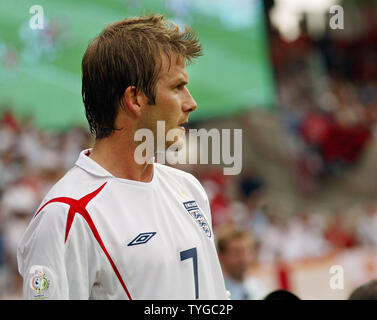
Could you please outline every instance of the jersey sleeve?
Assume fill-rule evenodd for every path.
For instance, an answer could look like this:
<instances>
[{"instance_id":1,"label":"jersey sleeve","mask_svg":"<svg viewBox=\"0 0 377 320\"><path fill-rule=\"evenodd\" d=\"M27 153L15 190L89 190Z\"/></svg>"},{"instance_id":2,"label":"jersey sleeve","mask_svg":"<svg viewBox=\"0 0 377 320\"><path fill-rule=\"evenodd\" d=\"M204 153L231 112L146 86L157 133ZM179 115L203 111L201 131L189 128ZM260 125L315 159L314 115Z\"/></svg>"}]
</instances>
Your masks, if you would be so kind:
<instances>
[{"instance_id":1,"label":"jersey sleeve","mask_svg":"<svg viewBox=\"0 0 377 320\"><path fill-rule=\"evenodd\" d=\"M80 216L76 214L66 242L65 237L67 221L68 205L55 203L46 206L32 221L19 244L17 253L18 265L19 271L23 278L23 295L24 299L89 299L91 285L95 280L95 273L96 264L93 258L96 254L91 247L90 239L87 231L87 227ZM89 266L89 254L92 262Z\"/></svg>"}]
</instances>

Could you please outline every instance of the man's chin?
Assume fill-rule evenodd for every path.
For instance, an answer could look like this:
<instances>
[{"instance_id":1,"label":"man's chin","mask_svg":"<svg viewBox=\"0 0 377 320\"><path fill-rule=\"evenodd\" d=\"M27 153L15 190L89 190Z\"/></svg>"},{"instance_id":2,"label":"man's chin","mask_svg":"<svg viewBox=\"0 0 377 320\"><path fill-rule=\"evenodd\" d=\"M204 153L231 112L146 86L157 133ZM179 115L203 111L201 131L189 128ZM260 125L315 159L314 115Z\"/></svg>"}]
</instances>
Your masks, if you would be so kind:
<instances>
[{"instance_id":1,"label":"man's chin","mask_svg":"<svg viewBox=\"0 0 377 320\"><path fill-rule=\"evenodd\" d=\"M166 151L177 152L181 150L184 146L185 142L185 130L180 127L178 128L170 129L166 136Z\"/></svg>"},{"instance_id":2,"label":"man's chin","mask_svg":"<svg viewBox=\"0 0 377 320\"><path fill-rule=\"evenodd\" d=\"M177 138L174 142L170 142L170 141L166 143L166 152L177 152L181 151L184 147L185 144L184 135L178 137Z\"/></svg>"}]
</instances>

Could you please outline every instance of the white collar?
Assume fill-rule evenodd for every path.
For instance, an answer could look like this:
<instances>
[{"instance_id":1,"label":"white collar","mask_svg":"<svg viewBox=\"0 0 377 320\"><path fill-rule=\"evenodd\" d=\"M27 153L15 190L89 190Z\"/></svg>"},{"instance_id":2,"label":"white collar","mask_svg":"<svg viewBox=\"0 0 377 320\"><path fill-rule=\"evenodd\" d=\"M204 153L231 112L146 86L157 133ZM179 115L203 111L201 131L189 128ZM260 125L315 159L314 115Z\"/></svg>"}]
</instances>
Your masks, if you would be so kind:
<instances>
[{"instance_id":1,"label":"white collar","mask_svg":"<svg viewBox=\"0 0 377 320\"><path fill-rule=\"evenodd\" d=\"M79 156L75 164L76 165L86 171L94 175L102 177L114 177L112 174L102 167L99 164L89 157L89 155L92 149L86 149L82 151L81 151Z\"/></svg>"},{"instance_id":2,"label":"white collar","mask_svg":"<svg viewBox=\"0 0 377 320\"><path fill-rule=\"evenodd\" d=\"M151 182L142 182L133 180L118 178L113 175L105 169L92 159L88 156L92 150L90 147L90 149L86 149L80 152L80 154L75 164L77 166L93 175L100 177L104 177L117 179L117 181L139 186L148 186L153 184L156 180L156 170L154 170L154 174Z\"/></svg>"}]
</instances>

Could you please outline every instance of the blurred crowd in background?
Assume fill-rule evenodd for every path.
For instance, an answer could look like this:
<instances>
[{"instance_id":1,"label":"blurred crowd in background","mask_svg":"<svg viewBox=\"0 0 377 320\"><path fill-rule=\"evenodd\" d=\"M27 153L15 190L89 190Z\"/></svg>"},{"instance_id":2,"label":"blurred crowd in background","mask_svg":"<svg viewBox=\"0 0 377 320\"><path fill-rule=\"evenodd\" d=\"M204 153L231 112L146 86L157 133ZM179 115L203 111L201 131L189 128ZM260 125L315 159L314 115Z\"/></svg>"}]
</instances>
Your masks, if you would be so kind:
<instances>
[{"instance_id":1,"label":"blurred crowd in background","mask_svg":"<svg viewBox=\"0 0 377 320\"><path fill-rule=\"evenodd\" d=\"M85 128L75 128L63 133L38 130L28 118L16 119L10 110L6 110L2 115L0 122L0 246L0 299L2 291L11 297L20 297L20 290L21 284L17 269L16 252L18 242L25 229L47 191L57 182L68 169L72 167L77 158L80 151L87 148L89 144L89 134Z\"/></svg>"},{"instance_id":2,"label":"blurred crowd in background","mask_svg":"<svg viewBox=\"0 0 377 320\"><path fill-rule=\"evenodd\" d=\"M286 143L283 147L289 152L289 165L295 177L295 182L303 197L309 197L317 192L328 177L335 176L357 164L362 154L377 136L377 15L375 11L364 11L367 27L362 34L348 38L337 37L338 33L326 32L319 38L314 38L308 33L305 16L300 25L300 37L288 43L270 23L268 30L270 48L278 95L277 115L285 130ZM253 249L244 262L248 265L270 262L275 263L288 262L323 256L335 251L359 247L377 248L377 202L360 203L357 214L345 217L341 211L324 214L303 209L289 215L281 215L269 206L268 184L255 168L243 162L243 172L237 176L224 176L221 169L202 165L187 167L201 182L207 192L211 205L214 234L222 239L224 228L231 226L249 233ZM81 150L90 147L92 141L87 128L76 127L64 132L42 131L35 127L31 118L18 118L12 111L11 102L3 106L0 120L0 298L21 298L21 286L15 254L18 241L47 191L75 162ZM259 298L268 291L256 289L259 293L253 298ZM251 148L245 138L244 145ZM238 298L251 298L240 294Z\"/></svg>"},{"instance_id":3,"label":"blurred crowd in background","mask_svg":"<svg viewBox=\"0 0 377 320\"><path fill-rule=\"evenodd\" d=\"M376 132L377 116L377 18L375 6L365 6L361 11L365 20L365 28L361 34L345 37L342 32L337 32L328 28L320 38L313 38L308 34L307 19L302 19L300 26L300 36L292 42L286 43L273 28L270 33L271 52L279 98L279 113L290 133L292 153L297 156L294 162L303 193L315 192L319 182L324 177L335 174L357 162L367 143Z\"/></svg>"}]
</instances>

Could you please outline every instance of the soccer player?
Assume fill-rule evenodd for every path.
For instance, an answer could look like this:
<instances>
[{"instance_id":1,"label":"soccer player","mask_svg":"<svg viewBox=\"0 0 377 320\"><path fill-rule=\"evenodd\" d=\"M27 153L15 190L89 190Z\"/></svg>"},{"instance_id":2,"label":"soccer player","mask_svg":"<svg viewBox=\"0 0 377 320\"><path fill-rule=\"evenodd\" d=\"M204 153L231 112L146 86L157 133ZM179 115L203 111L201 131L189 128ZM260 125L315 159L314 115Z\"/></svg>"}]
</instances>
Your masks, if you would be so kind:
<instances>
[{"instance_id":1,"label":"soccer player","mask_svg":"<svg viewBox=\"0 0 377 320\"><path fill-rule=\"evenodd\" d=\"M19 243L17 254L19 271L23 277L23 294L25 299L227 299L223 277L214 242L208 198L201 184L190 174L152 161L142 164L135 160L134 153L140 143L133 138L137 129L150 129L156 138L157 121L164 121L166 130L175 129L183 133L173 142L183 138L185 125L197 105L187 89L188 79L185 65L201 55L201 46L197 38L189 28L183 31L160 15L151 15L146 17L129 18L109 25L89 44L82 61L82 95L91 132L95 135L95 143L92 149L82 151L75 165L46 195ZM166 143L166 148L174 142Z\"/></svg>"}]
</instances>

